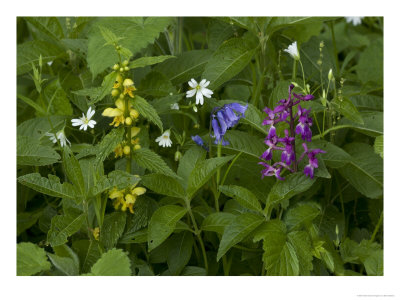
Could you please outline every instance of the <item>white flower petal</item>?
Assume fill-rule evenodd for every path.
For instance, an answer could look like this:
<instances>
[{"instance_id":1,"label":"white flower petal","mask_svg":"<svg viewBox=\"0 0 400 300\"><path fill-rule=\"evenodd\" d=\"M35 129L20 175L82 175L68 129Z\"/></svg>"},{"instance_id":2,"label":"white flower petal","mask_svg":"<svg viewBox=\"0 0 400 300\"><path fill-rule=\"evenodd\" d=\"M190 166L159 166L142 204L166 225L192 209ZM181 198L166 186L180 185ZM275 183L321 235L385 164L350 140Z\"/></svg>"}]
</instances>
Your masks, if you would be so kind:
<instances>
[{"instance_id":1,"label":"white flower petal","mask_svg":"<svg viewBox=\"0 0 400 300\"><path fill-rule=\"evenodd\" d=\"M201 92L199 91L197 91L196 96L196 105L200 104L200 102L202 106L202 104L203 96Z\"/></svg>"},{"instance_id":2,"label":"white flower petal","mask_svg":"<svg viewBox=\"0 0 400 300\"><path fill-rule=\"evenodd\" d=\"M196 93L197 90L195 89L193 89L186 92L186 97L188 98L193 97Z\"/></svg>"},{"instance_id":3,"label":"white flower petal","mask_svg":"<svg viewBox=\"0 0 400 300\"><path fill-rule=\"evenodd\" d=\"M208 81L204 83L202 87L204 87L204 88L208 86L210 83L210 81Z\"/></svg>"},{"instance_id":4,"label":"white flower petal","mask_svg":"<svg viewBox=\"0 0 400 300\"><path fill-rule=\"evenodd\" d=\"M200 90L203 95L208 98L211 98L211 96L213 93L212 91L206 88L201 88Z\"/></svg>"},{"instance_id":5,"label":"white flower petal","mask_svg":"<svg viewBox=\"0 0 400 300\"><path fill-rule=\"evenodd\" d=\"M188 82L188 85L193 88L195 88L197 86L197 82L195 81L193 80L195 79L190 79L192 80Z\"/></svg>"},{"instance_id":6,"label":"white flower petal","mask_svg":"<svg viewBox=\"0 0 400 300\"><path fill-rule=\"evenodd\" d=\"M202 88L203 87L207 80L206 79L202 79L199 84Z\"/></svg>"},{"instance_id":7,"label":"white flower petal","mask_svg":"<svg viewBox=\"0 0 400 300\"><path fill-rule=\"evenodd\" d=\"M87 113L87 119L89 119L89 120L94 116L95 112L95 110L93 110L90 106L89 109ZM90 113L89 111L90 109Z\"/></svg>"}]
</instances>

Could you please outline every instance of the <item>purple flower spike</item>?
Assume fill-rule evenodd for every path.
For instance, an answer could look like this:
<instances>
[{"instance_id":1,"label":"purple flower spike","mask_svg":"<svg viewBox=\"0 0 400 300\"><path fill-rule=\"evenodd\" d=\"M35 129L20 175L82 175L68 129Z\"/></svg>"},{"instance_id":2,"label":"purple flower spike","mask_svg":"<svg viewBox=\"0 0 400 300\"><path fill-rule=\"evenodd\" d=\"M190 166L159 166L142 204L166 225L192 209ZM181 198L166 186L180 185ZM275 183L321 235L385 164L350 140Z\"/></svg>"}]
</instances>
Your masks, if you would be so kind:
<instances>
[{"instance_id":1,"label":"purple flower spike","mask_svg":"<svg viewBox=\"0 0 400 300\"><path fill-rule=\"evenodd\" d=\"M309 159L309 164L305 166L304 170L304 174L307 176L308 175L312 180L314 177L314 169L318 168L318 160L316 157L317 154L321 153L325 153L327 152L320 149L317 149L309 150L306 144L304 143L303 142L303 147Z\"/></svg>"},{"instance_id":2,"label":"purple flower spike","mask_svg":"<svg viewBox=\"0 0 400 300\"><path fill-rule=\"evenodd\" d=\"M263 178L266 176L274 176L280 180L284 180L284 178L280 176L281 168L276 168L268 164L263 162L259 162L258 164L262 165L266 168L265 169L261 171L262 177Z\"/></svg>"},{"instance_id":3,"label":"purple flower spike","mask_svg":"<svg viewBox=\"0 0 400 300\"><path fill-rule=\"evenodd\" d=\"M309 94L305 95L300 95L293 93L293 96L298 99L301 100L306 101L313 100L314 98L314 96Z\"/></svg>"}]
</instances>

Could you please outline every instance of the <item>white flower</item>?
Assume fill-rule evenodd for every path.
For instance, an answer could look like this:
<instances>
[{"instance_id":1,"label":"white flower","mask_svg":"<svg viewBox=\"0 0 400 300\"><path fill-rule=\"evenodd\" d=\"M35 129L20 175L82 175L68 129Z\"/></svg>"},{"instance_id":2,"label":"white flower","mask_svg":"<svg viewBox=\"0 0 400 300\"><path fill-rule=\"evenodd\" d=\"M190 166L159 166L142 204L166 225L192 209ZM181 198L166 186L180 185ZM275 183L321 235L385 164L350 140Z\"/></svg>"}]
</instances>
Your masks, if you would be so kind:
<instances>
[{"instance_id":1,"label":"white flower","mask_svg":"<svg viewBox=\"0 0 400 300\"><path fill-rule=\"evenodd\" d=\"M287 49L285 49L283 50L291 55L293 59L298 60L300 59L300 55L297 47L297 43L296 41L294 42L290 45L289 45Z\"/></svg>"},{"instance_id":2,"label":"white flower","mask_svg":"<svg viewBox=\"0 0 400 300\"><path fill-rule=\"evenodd\" d=\"M67 145L67 141L68 142L70 146L71 145L70 141L66 138L65 134L63 129L62 129L55 134L47 132L45 135L50 137L49 138L53 143L57 143L57 138L60 142L62 148L63 147Z\"/></svg>"},{"instance_id":3,"label":"white flower","mask_svg":"<svg viewBox=\"0 0 400 300\"><path fill-rule=\"evenodd\" d=\"M71 120L72 124L72 126L80 126L79 130L83 129L82 128L86 131L88 126L91 128L94 128L94 126L96 123L96 121L92 120L91 119L95 113L95 110L92 110L92 108L90 106L87 112L87 116L86 117L84 113L83 116L81 118L77 119L73 119Z\"/></svg>"},{"instance_id":4,"label":"white flower","mask_svg":"<svg viewBox=\"0 0 400 300\"><path fill-rule=\"evenodd\" d=\"M178 103L174 103L170 105L170 109L173 110L179 110L179 104Z\"/></svg>"},{"instance_id":5,"label":"white flower","mask_svg":"<svg viewBox=\"0 0 400 300\"><path fill-rule=\"evenodd\" d=\"M356 26L362 23L362 19L365 17L345 17L347 23L353 23L354 26Z\"/></svg>"},{"instance_id":6,"label":"white flower","mask_svg":"<svg viewBox=\"0 0 400 300\"><path fill-rule=\"evenodd\" d=\"M186 92L186 97L188 98L193 97L196 93L196 105L201 104L199 105L203 105L204 101L203 95L204 97L210 98L213 93L211 90L206 88L210 83L211 82L204 79L200 81L202 82L198 83L192 78L188 83L189 85L192 89Z\"/></svg>"},{"instance_id":7,"label":"white flower","mask_svg":"<svg viewBox=\"0 0 400 300\"><path fill-rule=\"evenodd\" d=\"M170 138L170 130L166 130L162 135L155 139L157 140L154 141L158 142L159 146L166 147L171 147L172 143L172 142Z\"/></svg>"}]
</instances>

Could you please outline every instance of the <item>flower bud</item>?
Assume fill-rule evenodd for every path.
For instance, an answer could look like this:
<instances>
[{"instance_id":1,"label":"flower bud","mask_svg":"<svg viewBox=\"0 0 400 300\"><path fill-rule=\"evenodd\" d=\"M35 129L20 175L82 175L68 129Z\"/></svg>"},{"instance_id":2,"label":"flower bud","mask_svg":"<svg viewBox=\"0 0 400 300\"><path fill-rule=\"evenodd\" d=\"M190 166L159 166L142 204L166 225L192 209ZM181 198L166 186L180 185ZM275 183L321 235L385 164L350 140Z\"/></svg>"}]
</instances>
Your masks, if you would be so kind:
<instances>
[{"instance_id":1,"label":"flower bud","mask_svg":"<svg viewBox=\"0 0 400 300\"><path fill-rule=\"evenodd\" d=\"M139 145L135 145L133 149L136 150L142 149L141 148L141 146Z\"/></svg>"},{"instance_id":2,"label":"flower bud","mask_svg":"<svg viewBox=\"0 0 400 300\"><path fill-rule=\"evenodd\" d=\"M113 89L111 93L111 94L113 97L117 97L119 94L119 90L117 89Z\"/></svg>"},{"instance_id":3,"label":"flower bud","mask_svg":"<svg viewBox=\"0 0 400 300\"><path fill-rule=\"evenodd\" d=\"M121 47L119 46L114 47L117 49L115 50L121 50Z\"/></svg>"},{"instance_id":4,"label":"flower bud","mask_svg":"<svg viewBox=\"0 0 400 300\"><path fill-rule=\"evenodd\" d=\"M124 71L124 68L122 67L119 69L121 73Z\"/></svg>"},{"instance_id":5,"label":"flower bud","mask_svg":"<svg viewBox=\"0 0 400 300\"><path fill-rule=\"evenodd\" d=\"M328 75L328 79L331 80L334 78L332 69L330 69Z\"/></svg>"},{"instance_id":6,"label":"flower bud","mask_svg":"<svg viewBox=\"0 0 400 300\"><path fill-rule=\"evenodd\" d=\"M128 60L124 60L122 64L123 66L127 66L129 63L129 61Z\"/></svg>"},{"instance_id":7,"label":"flower bud","mask_svg":"<svg viewBox=\"0 0 400 300\"><path fill-rule=\"evenodd\" d=\"M129 126L132 124L132 119L129 117L128 116L125 120L125 124Z\"/></svg>"},{"instance_id":8,"label":"flower bud","mask_svg":"<svg viewBox=\"0 0 400 300\"><path fill-rule=\"evenodd\" d=\"M200 128L200 124L196 123L198 124L194 124L194 128L196 129Z\"/></svg>"},{"instance_id":9,"label":"flower bud","mask_svg":"<svg viewBox=\"0 0 400 300\"><path fill-rule=\"evenodd\" d=\"M134 83L130 78L126 78L123 83L123 86L126 87L132 86Z\"/></svg>"},{"instance_id":10,"label":"flower bud","mask_svg":"<svg viewBox=\"0 0 400 300\"><path fill-rule=\"evenodd\" d=\"M125 155L129 155L130 153L130 148L127 144L125 147L124 145L123 151Z\"/></svg>"},{"instance_id":11,"label":"flower bud","mask_svg":"<svg viewBox=\"0 0 400 300\"><path fill-rule=\"evenodd\" d=\"M113 71L114 69L115 71L119 69L119 65L117 64L116 63L113 67Z\"/></svg>"},{"instance_id":12,"label":"flower bud","mask_svg":"<svg viewBox=\"0 0 400 300\"><path fill-rule=\"evenodd\" d=\"M125 71L129 71L129 67L127 66L125 66L124 69Z\"/></svg>"},{"instance_id":13,"label":"flower bud","mask_svg":"<svg viewBox=\"0 0 400 300\"><path fill-rule=\"evenodd\" d=\"M122 92L119 96L120 99L123 99L124 98L124 94Z\"/></svg>"},{"instance_id":14,"label":"flower bud","mask_svg":"<svg viewBox=\"0 0 400 300\"><path fill-rule=\"evenodd\" d=\"M198 111L197 106L193 106L193 111L196 112Z\"/></svg>"},{"instance_id":15,"label":"flower bud","mask_svg":"<svg viewBox=\"0 0 400 300\"><path fill-rule=\"evenodd\" d=\"M137 119L139 116L139 114L137 110L133 109L130 110L130 115L132 118L133 119Z\"/></svg>"},{"instance_id":16,"label":"flower bud","mask_svg":"<svg viewBox=\"0 0 400 300\"><path fill-rule=\"evenodd\" d=\"M116 80L118 83L122 83L123 78L119 73L116 78Z\"/></svg>"},{"instance_id":17,"label":"flower bud","mask_svg":"<svg viewBox=\"0 0 400 300\"><path fill-rule=\"evenodd\" d=\"M179 161L181 159L182 155L182 153L180 151L176 151L174 156L175 160L175 161Z\"/></svg>"}]
</instances>

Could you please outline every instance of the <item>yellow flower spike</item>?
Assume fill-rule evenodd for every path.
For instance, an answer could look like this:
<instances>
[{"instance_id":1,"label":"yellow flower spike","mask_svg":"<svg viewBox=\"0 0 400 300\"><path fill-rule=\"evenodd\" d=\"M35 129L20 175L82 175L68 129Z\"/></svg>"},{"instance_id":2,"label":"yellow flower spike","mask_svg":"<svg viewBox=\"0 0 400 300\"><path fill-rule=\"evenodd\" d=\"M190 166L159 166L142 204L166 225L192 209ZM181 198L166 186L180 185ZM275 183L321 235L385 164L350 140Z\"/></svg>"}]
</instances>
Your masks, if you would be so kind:
<instances>
[{"instance_id":1,"label":"yellow flower spike","mask_svg":"<svg viewBox=\"0 0 400 300\"><path fill-rule=\"evenodd\" d=\"M125 196L125 200L127 204L131 204L133 205L136 201L136 196L134 195L128 194Z\"/></svg>"},{"instance_id":2,"label":"yellow flower spike","mask_svg":"<svg viewBox=\"0 0 400 300\"><path fill-rule=\"evenodd\" d=\"M131 136L132 138L136 136L138 133L139 135L139 133L141 129L138 127L132 127L131 130Z\"/></svg>"},{"instance_id":3,"label":"yellow flower spike","mask_svg":"<svg viewBox=\"0 0 400 300\"><path fill-rule=\"evenodd\" d=\"M146 191L146 189L142 187L137 187L131 190L132 195L138 195L136 196L143 195Z\"/></svg>"},{"instance_id":4,"label":"yellow flower spike","mask_svg":"<svg viewBox=\"0 0 400 300\"><path fill-rule=\"evenodd\" d=\"M114 149L115 154L115 158L120 157L124 156L123 155L123 149L121 144L117 144L119 145Z\"/></svg>"},{"instance_id":5,"label":"yellow flower spike","mask_svg":"<svg viewBox=\"0 0 400 300\"><path fill-rule=\"evenodd\" d=\"M132 119L137 119L139 117L139 113L138 111L134 109L130 109L130 115Z\"/></svg>"},{"instance_id":6,"label":"yellow flower spike","mask_svg":"<svg viewBox=\"0 0 400 300\"><path fill-rule=\"evenodd\" d=\"M97 227L93 229L93 235L95 239L95 240L99 240L100 231L99 227Z\"/></svg>"},{"instance_id":7,"label":"yellow flower spike","mask_svg":"<svg viewBox=\"0 0 400 300\"><path fill-rule=\"evenodd\" d=\"M102 114L103 116L112 117L122 116L123 115L123 111L119 110L121 109L115 108L106 108L103 112Z\"/></svg>"},{"instance_id":8,"label":"yellow flower spike","mask_svg":"<svg viewBox=\"0 0 400 300\"><path fill-rule=\"evenodd\" d=\"M135 145L139 144L140 140L140 138L135 138L137 139L131 139L131 144L134 145Z\"/></svg>"},{"instance_id":9,"label":"yellow flower spike","mask_svg":"<svg viewBox=\"0 0 400 300\"><path fill-rule=\"evenodd\" d=\"M133 206L132 204L129 204L127 205L130 211L130 213L134 214L132 213L134 213Z\"/></svg>"},{"instance_id":10,"label":"yellow flower spike","mask_svg":"<svg viewBox=\"0 0 400 300\"><path fill-rule=\"evenodd\" d=\"M127 206L126 202L122 200L123 201L122 204L121 211L125 212L127 208Z\"/></svg>"},{"instance_id":11,"label":"yellow flower spike","mask_svg":"<svg viewBox=\"0 0 400 300\"><path fill-rule=\"evenodd\" d=\"M123 202L122 198L118 198L113 201L113 205L115 210L118 210L119 206L124 203Z\"/></svg>"},{"instance_id":12,"label":"yellow flower spike","mask_svg":"<svg viewBox=\"0 0 400 300\"><path fill-rule=\"evenodd\" d=\"M114 189L110 191L109 196L110 199L120 198L123 197L123 190L117 190L115 187Z\"/></svg>"},{"instance_id":13,"label":"yellow flower spike","mask_svg":"<svg viewBox=\"0 0 400 300\"><path fill-rule=\"evenodd\" d=\"M119 73L116 78L116 80L113 86L114 89L116 89L120 87L122 83L123 78Z\"/></svg>"},{"instance_id":14,"label":"yellow flower spike","mask_svg":"<svg viewBox=\"0 0 400 300\"><path fill-rule=\"evenodd\" d=\"M133 84L134 84L132 80L128 78L124 80L123 84L124 88L124 92L123 93L124 95L128 94L131 98L134 98L133 91L137 90L136 89Z\"/></svg>"},{"instance_id":15,"label":"yellow flower spike","mask_svg":"<svg viewBox=\"0 0 400 300\"><path fill-rule=\"evenodd\" d=\"M128 78L124 80L123 85L124 87L128 87L133 86L134 82L130 79Z\"/></svg>"}]
</instances>

